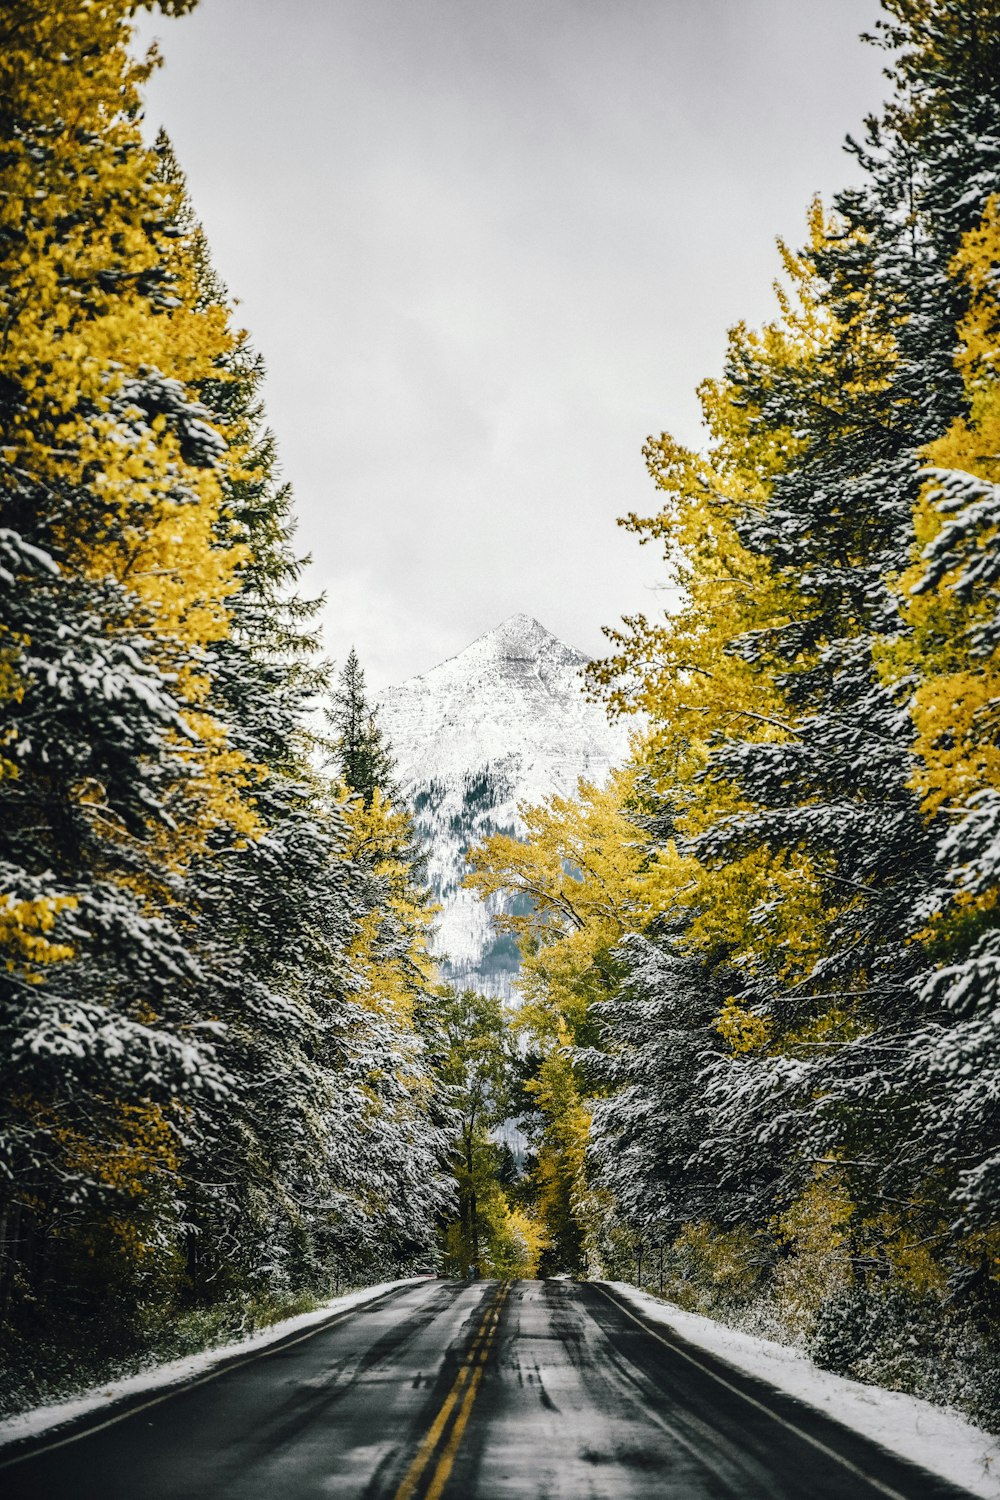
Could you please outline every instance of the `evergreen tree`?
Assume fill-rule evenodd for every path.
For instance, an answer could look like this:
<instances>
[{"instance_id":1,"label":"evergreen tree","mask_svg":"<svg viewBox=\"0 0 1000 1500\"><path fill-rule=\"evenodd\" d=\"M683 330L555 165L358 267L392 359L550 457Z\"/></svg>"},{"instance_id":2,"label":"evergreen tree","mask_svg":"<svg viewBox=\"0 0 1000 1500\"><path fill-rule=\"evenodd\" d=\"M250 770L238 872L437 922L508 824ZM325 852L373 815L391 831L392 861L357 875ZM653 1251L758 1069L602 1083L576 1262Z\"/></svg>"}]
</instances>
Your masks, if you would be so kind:
<instances>
[{"instance_id":1,"label":"evergreen tree","mask_svg":"<svg viewBox=\"0 0 1000 1500\"><path fill-rule=\"evenodd\" d=\"M254 760L258 839L217 841L199 868L200 932L216 959L212 969L215 1011L228 1025L220 1050L237 1082L186 1161L188 1262L193 1291L259 1284L267 1292L312 1290L375 1265L389 1265L427 1245L446 1184L439 1165L444 1143L431 1117L431 1083L412 1021L413 995L430 977L411 954L404 911L407 820L382 805L374 789L364 808L344 808L334 790L307 768L306 716L326 677L314 663L316 642L308 627L318 607L293 593L302 566L292 550L290 492L278 479L274 437L265 429L259 397L263 366L243 333L201 391L226 434L230 459L221 525L247 547L231 604L231 628L213 652L213 695L236 743ZM175 222L196 268L195 300L203 308L225 308L227 300L168 143L160 138L160 176L173 187ZM397 859L389 879L389 850ZM358 819L368 819L360 841Z\"/></svg>"},{"instance_id":2,"label":"evergreen tree","mask_svg":"<svg viewBox=\"0 0 1000 1500\"><path fill-rule=\"evenodd\" d=\"M137 130L138 90L148 70L128 57L130 3L75 12L15 4L4 11L0 164L7 206L0 233L7 335L0 360L0 701L3 711L0 819L3 1068L0 1072L0 1304L19 1393L49 1342L61 1342L97 1376L121 1352L164 1338L189 1301L230 1302L236 1320L247 1296L271 1301L327 1290L338 1276L365 1277L426 1249L449 1192L443 1116L419 1026L434 980L425 940L431 913L416 880L409 821L375 788L353 801L310 766L306 715L324 682L309 624L316 607L297 598L290 504L260 405L261 363L231 315L168 142L148 152Z\"/></svg>"},{"instance_id":3,"label":"evergreen tree","mask_svg":"<svg viewBox=\"0 0 1000 1500\"><path fill-rule=\"evenodd\" d=\"M805 249L782 252L788 279L777 320L759 334L734 329L724 377L701 388L711 445L703 458L660 436L646 450L664 510L625 524L663 546L682 593L678 613L660 623L637 618L613 635L618 654L593 672L618 709L644 708L651 730L639 754L637 816L650 833L652 860L637 884L637 933L619 947L625 979L593 1013L604 1022L607 1059L588 1063L614 1090L595 1105L592 1154L598 1181L635 1235L687 1222L674 1253L702 1258L703 1282L732 1287L719 1267L727 1252L765 1266L783 1313L845 1369L898 1320L887 1308L910 1306L929 1373L949 1337L973 1348L978 1336L946 1326L945 1284L989 1320L996 1305L995 1257L995 1010L992 655L994 650L993 354L995 331L999 19L993 5L890 0L880 39L895 50L895 98L856 148L868 181L812 215ZM830 1342L838 1307L854 1332ZM759 1294L760 1273L745 1269L742 1295Z\"/></svg>"},{"instance_id":4,"label":"evergreen tree","mask_svg":"<svg viewBox=\"0 0 1000 1500\"><path fill-rule=\"evenodd\" d=\"M353 647L340 673L327 712L328 721L333 731L333 750L338 771L346 787L370 805L377 788L390 797L393 793L393 763L376 720L376 712L368 703L363 669Z\"/></svg>"},{"instance_id":5,"label":"evergreen tree","mask_svg":"<svg viewBox=\"0 0 1000 1500\"><path fill-rule=\"evenodd\" d=\"M710 1119L700 1079L707 1059L724 1045L714 1025L724 1003L720 982L697 958L664 939L631 934L616 953L625 977L612 996L592 1007L606 1046L583 1055L607 1092L594 1104L590 1151L593 1180L615 1204L616 1216L646 1243L670 1242L690 1222L724 1222L735 1206L721 1195L713 1162L696 1167Z\"/></svg>"},{"instance_id":6,"label":"evergreen tree","mask_svg":"<svg viewBox=\"0 0 1000 1500\"><path fill-rule=\"evenodd\" d=\"M85 1280L99 1245L140 1275L131 1247L160 1245L177 1206L177 1141L183 1118L230 1087L197 1003L202 967L187 941L193 862L223 826L249 837L257 826L245 793L251 770L206 704L205 657L222 634L240 548L219 534L223 438L195 389L228 344L223 322L186 305L168 202L134 118L146 68L129 59L128 4L80 10L12 4L1 19L4 110L0 122L0 164L7 206L0 231L5 339L0 361L0 499L5 566L0 575L4 729L0 862L4 872L2 1000L3 1217L7 1226L0 1298L10 1310L68 1263L67 1277Z\"/></svg>"}]
</instances>

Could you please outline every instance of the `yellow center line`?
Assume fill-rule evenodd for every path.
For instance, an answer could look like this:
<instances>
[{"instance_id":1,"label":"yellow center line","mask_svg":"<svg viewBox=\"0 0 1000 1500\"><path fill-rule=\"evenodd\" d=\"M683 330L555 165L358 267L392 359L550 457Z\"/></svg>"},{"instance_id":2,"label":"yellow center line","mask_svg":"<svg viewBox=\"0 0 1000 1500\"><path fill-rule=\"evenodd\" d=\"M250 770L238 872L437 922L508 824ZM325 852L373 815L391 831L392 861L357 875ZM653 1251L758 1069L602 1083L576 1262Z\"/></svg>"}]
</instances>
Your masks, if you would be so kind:
<instances>
[{"instance_id":1,"label":"yellow center line","mask_svg":"<svg viewBox=\"0 0 1000 1500\"><path fill-rule=\"evenodd\" d=\"M425 1500L439 1500L450 1474L466 1427L482 1376L490 1340L484 1348L471 1379L449 1437L425 1494Z\"/></svg>"},{"instance_id":2,"label":"yellow center line","mask_svg":"<svg viewBox=\"0 0 1000 1500\"><path fill-rule=\"evenodd\" d=\"M498 1325L500 1309L509 1289L505 1285L496 1299L486 1311L453 1385L395 1494L394 1500L410 1500L434 1452L471 1371L472 1378L456 1420L456 1427L464 1430L489 1348ZM442 1466L449 1452L452 1456L436 1493L439 1494L450 1470L458 1444L453 1435L432 1479L432 1488L437 1485Z\"/></svg>"}]
</instances>

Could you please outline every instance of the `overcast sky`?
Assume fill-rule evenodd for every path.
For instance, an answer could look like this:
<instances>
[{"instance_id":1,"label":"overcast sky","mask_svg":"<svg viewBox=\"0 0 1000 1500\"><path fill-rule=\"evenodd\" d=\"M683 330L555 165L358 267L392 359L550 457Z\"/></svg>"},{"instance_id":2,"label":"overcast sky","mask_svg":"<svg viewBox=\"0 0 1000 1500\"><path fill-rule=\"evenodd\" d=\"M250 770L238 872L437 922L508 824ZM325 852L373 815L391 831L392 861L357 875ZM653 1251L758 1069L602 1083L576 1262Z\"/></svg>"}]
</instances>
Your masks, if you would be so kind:
<instances>
[{"instance_id":1,"label":"overcast sky","mask_svg":"<svg viewBox=\"0 0 1000 1500\"><path fill-rule=\"evenodd\" d=\"M878 18L877 0L280 0L204 0L189 18L145 21L142 36L159 38L165 62L149 90L148 122L171 133L218 265L268 366L267 409L297 501L300 546L314 556L307 587L324 593L327 652L341 659L353 642L376 689L427 669L515 611L531 613L572 645L600 653L600 627L636 610L662 608L656 555L614 526L617 514L657 506L640 454L645 435L667 429L691 444L700 441L695 385L720 368L727 326L742 318L757 323L772 314L777 234L799 241L810 196L832 191L857 175L841 141L883 97L882 55L856 38Z\"/></svg>"}]
</instances>

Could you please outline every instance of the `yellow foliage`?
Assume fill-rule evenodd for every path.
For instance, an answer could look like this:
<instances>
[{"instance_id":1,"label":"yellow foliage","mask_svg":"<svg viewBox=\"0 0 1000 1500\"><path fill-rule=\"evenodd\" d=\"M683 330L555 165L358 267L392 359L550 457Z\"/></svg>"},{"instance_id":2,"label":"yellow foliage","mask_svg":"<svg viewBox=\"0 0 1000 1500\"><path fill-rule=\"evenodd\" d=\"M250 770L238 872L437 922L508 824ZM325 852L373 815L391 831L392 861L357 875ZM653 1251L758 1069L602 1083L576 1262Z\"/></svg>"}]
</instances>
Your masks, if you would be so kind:
<instances>
[{"instance_id":1,"label":"yellow foliage","mask_svg":"<svg viewBox=\"0 0 1000 1500\"><path fill-rule=\"evenodd\" d=\"M672 1247L674 1257L679 1256L686 1274L681 1281L671 1281L670 1295L683 1305L697 1311L710 1312L715 1310L720 1298L726 1301L746 1301L760 1278L760 1255L759 1236L744 1228L724 1232L708 1222L686 1223Z\"/></svg>"},{"instance_id":2,"label":"yellow foliage","mask_svg":"<svg viewBox=\"0 0 1000 1500\"><path fill-rule=\"evenodd\" d=\"M499 1195L488 1204L486 1228L488 1247L482 1258L480 1270L487 1275L507 1279L533 1278L537 1276L540 1255L550 1242L539 1222L518 1208L510 1208L503 1197Z\"/></svg>"},{"instance_id":3,"label":"yellow foliage","mask_svg":"<svg viewBox=\"0 0 1000 1500\"><path fill-rule=\"evenodd\" d=\"M835 1292L850 1284L853 1275L851 1229L855 1208L835 1167L819 1165L814 1168L813 1181L796 1202L773 1225L777 1241L786 1245L790 1253L778 1263L774 1275L775 1301L790 1336L798 1336L809 1330L822 1303Z\"/></svg>"},{"instance_id":4,"label":"yellow foliage","mask_svg":"<svg viewBox=\"0 0 1000 1500\"><path fill-rule=\"evenodd\" d=\"M946 520L936 502L937 481L929 480L915 510L916 560L897 585L910 635L884 651L884 670L890 679L914 671L920 679L912 702L918 764L914 781L929 815L946 805L960 806L979 790L1000 787L1000 750L997 743L996 703L1000 697L1000 663L995 652L983 659L972 654L967 633L992 615L996 607L988 589L962 598L955 590L962 563L948 570L933 588L913 594L926 569L920 555L940 534ZM980 225L966 236L951 269L968 284L972 303L959 329L960 347L956 362L964 378L969 411L923 451L927 462L937 468L963 471L991 482L1000 481L1000 372L997 354L1000 312L995 279L1000 259L1000 202L992 197ZM975 539L979 549L998 545L996 531L985 531Z\"/></svg>"},{"instance_id":5,"label":"yellow foliage","mask_svg":"<svg viewBox=\"0 0 1000 1500\"><path fill-rule=\"evenodd\" d=\"M124 1251L137 1260L157 1249L145 1222L155 1225L155 1201L169 1180L177 1178L180 1162L176 1134L163 1108L148 1101L138 1105L115 1104L107 1127L99 1133L69 1127L53 1107L43 1107L20 1101L35 1125L45 1129L57 1152L61 1169L70 1178L82 1176L105 1187L114 1196L104 1223Z\"/></svg>"},{"instance_id":6,"label":"yellow foliage","mask_svg":"<svg viewBox=\"0 0 1000 1500\"><path fill-rule=\"evenodd\" d=\"M537 1150L533 1177L536 1207L547 1245L583 1244L584 1232L582 1208L587 1201L585 1164L591 1116L583 1100L570 1058L569 1033L562 1021L557 1019L553 1044L541 1061L538 1076L525 1084L545 1122Z\"/></svg>"},{"instance_id":7,"label":"yellow foliage","mask_svg":"<svg viewBox=\"0 0 1000 1500\"><path fill-rule=\"evenodd\" d=\"M778 744L796 742L797 712L778 681L786 666L769 652L769 635L793 620L806 622L817 605L800 594L796 576L742 546L740 520L765 506L776 478L803 455L807 437L776 426L765 406L769 390L788 380L808 381L832 412L886 387L895 353L892 331L870 317L863 290L850 294L833 314L827 290L806 258L781 245L786 284L777 287L780 316L757 333L740 324L730 334L727 363L735 378L705 382L699 390L711 444L705 457L686 449L665 433L646 444L647 465L664 501L658 515L630 515L621 522L644 542L661 544L675 595L672 609L656 624L641 615L625 622L626 630L610 633L617 654L591 668L592 679L619 711L643 710L649 717L648 735L636 746L636 764L653 788L668 792L679 838L694 839L731 817L753 809L744 791L718 777L702 777L713 745L722 739ZM643 889L647 919L680 909L692 912L688 939L698 950L734 961L762 963L790 984L810 969L820 954L830 917L830 898L804 852L760 849L714 862L681 857L672 845L648 863ZM808 249L816 253L845 230L816 203L810 213ZM754 638L759 644L752 660L729 649L736 638ZM799 665L806 670L812 662L804 652ZM843 906L858 899L845 890Z\"/></svg>"},{"instance_id":8,"label":"yellow foliage","mask_svg":"<svg viewBox=\"0 0 1000 1500\"><path fill-rule=\"evenodd\" d=\"M731 996L726 1002L715 1024L715 1028L724 1038L734 1053L745 1053L762 1048L770 1038L772 1027L770 1019L753 1013L740 1006Z\"/></svg>"},{"instance_id":9,"label":"yellow foliage","mask_svg":"<svg viewBox=\"0 0 1000 1500\"><path fill-rule=\"evenodd\" d=\"M505 916L499 920L506 929L542 943L582 929L591 921L615 935L624 930L635 907L635 875L641 863L644 840L638 829L625 823L624 812L634 777L628 771L613 772L605 789L580 781L578 799L554 796L540 806L519 808L525 827L525 840L495 834L470 855L471 872L466 883L484 897L499 892L529 896L533 909L524 916Z\"/></svg>"},{"instance_id":10,"label":"yellow foliage","mask_svg":"<svg viewBox=\"0 0 1000 1500\"><path fill-rule=\"evenodd\" d=\"M431 926L437 909L412 889L412 874L407 852L412 834L408 810L396 806L376 787L369 803L343 792L339 808L347 823L348 835L345 852L349 859L361 861L388 884L385 907L377 906L358 917L347 955L353 972L358 976L360 1002L374 1010L408 1024L412 1021L414 988L432 984L437 973L428 946ZM407 935L402 949L390 955L381 939L387 919Z\"/></svg>"},{"instance_id":11,"label":"yellow foliage","mask_svg":"<svg viewBox=\"0 0 1000 1500\"><path fill-rule=\"evenodd\" d=\"M882 1217L878 1225L878 1242L896 1280L919 1296L930 1294L942 1297L947 1293L948 1279L946 1271L934 1257L929 1246L915 1237L912 1231L900 1226L893 1216L887 1214Z\"/></svg>"},{"instance_id":12,"label":"yellow foliage","mask_svg":"<svg viewBox=\"0 0 1000 1500\"><path fill-rule=\"evenodd\" d=\"M514 1248L515 1262L508 1274L513 1277L530 1279L536 1277L538 1273L540 1255L550 1242L541 1223L517 1207L508 1212L508 1229Z\"/></svg>"},{"instance_id":13,"label":"yellow foliage","mask_svg":"<svg viewBox=\"0 0 1000 1500\"><path fill-rule=\"evenodd\" d=\"M74 950L71 945L47 937L53 930L60 911L77 907L76 897L56 896L24 901L6 892L0 895L0 950L6 954L5 964L8 972L17 971L31 982L37 982L40 977L37 967L73 958Z\"/></svg>"},{"instance_id":14,"label":"yellow foliage","mask_svg":"<svg viewBox=\"0 0 1000 1500\"><path fill-rule=\"evenodd\" d=\"M159 846L168 868L182 868L220 827L247 838L260 832L250 796L257 774L206 707L210 678L202 665L206 649L229 632L228 604L248 554L224 510L224 478L239 472L242 450L222 451L225 434L201 419L202 450L189 449L163 413L130 397L152 379L190 402L208 382L223 379L222 363L238 342L224 308L199 302L192 242L173 233L178 190L156 179L157 157L143 145L138 116L140 92L154 62L131 57L133 0L37 6L17 0L0 17L0 89L9 118L30 122L30 130L7 134L0 201L0 380L11 395L0 460L51 499L50 545L63 575L116 580L134 599L132 626L147 639L149 656L170 678L192 738L183 741L183 797L172 798L173 827L150 826L150 847ZM48 962L72 956L68 946L46 942L35 918L0 916L0 942L15 961ZM24 641L0 635L0 701L20 701L25 691L16 666ZM71 792L113 839L117 831L101 812L102 788L88 781ZM17 775L13 728L4 740L0 775Z\"/></svg>"},{"instance_id":15,"label":"yellow foliage","mask_svg":"<svg viewBox=\"0 0 1000 1500\"><path fill-rule=\"evenodd\" d=\"M520 983L528 1003L520 1019L550 1038L561 1019L575 1025L584 1020L598 956L617 942L640 917L642 910L642 875L647 856L647 838L628 817L627 806L635 780L632 771L614 771L603 789L581 781L577 799L554 797L539 807L521 807L526 833L524 841L505 835L493 835L469 855L470 873L465 882L484 898L494 894L528 898L531 907L525 914L498 916L497 925L516 934L524 958Z\"/></svg>"},{"instance_id":16,"label":"yellow foliage","mask_svg":"<svg viewBox=\"0 0 1000 1500\"><path fill-rule=\"evenodd\" d=\"M800 1254L826 1254L838 1251L847 1237L847 1229L855 1210L836 1168L826 1165L817 1165L813 1171L813 1181L803 1194L775 1223L777 1239L792 1247Z\"/></svg>"}]
</instances>

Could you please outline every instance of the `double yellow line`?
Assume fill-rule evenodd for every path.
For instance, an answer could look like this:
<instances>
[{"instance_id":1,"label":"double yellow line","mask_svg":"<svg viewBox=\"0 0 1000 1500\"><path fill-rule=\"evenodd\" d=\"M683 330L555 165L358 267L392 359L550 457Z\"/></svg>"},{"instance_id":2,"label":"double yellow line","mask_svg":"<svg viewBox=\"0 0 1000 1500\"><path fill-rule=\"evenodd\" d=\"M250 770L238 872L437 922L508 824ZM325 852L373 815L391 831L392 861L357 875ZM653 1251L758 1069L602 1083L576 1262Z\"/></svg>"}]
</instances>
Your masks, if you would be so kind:
<instances>
[{"instance_id":1,"label":"double yellow line","mask_svg":"<svg viewBox=\"0 0 1000 1500\"><path fill-rule=\"evenodd\" d=\"M509 1291L509 1283L505 1283L494 1300L488 1305L476 1334L447 1396L395 1494L394 1500L411 1500L442 1439L456 1406L458 1410L422 1500L439 1500L449 1477L468 1421L489 1352L496 1334L502 1308Z\"/></svg>"}]
</instances>

